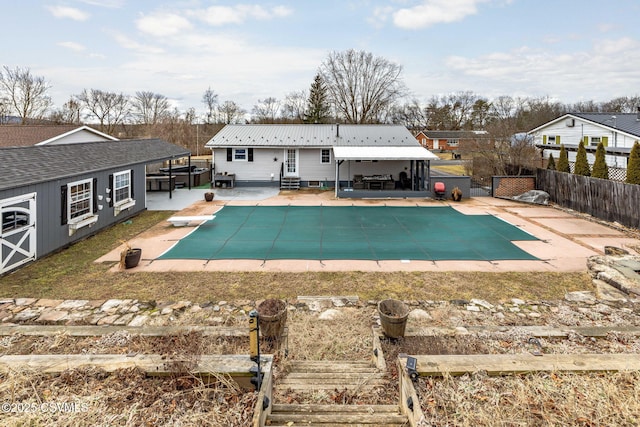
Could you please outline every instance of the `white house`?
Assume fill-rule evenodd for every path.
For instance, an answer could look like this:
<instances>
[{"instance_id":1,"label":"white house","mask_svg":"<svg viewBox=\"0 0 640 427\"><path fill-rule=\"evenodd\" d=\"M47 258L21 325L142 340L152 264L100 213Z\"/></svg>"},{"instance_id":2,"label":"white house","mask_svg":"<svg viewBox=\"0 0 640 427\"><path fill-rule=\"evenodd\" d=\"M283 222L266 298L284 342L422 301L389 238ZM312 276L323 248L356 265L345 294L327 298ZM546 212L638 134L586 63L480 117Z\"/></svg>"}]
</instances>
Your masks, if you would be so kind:
<instances>
[{"instance_id":1,"label":"white house","mask_svg":"<svg viewBox=\"0 0 640 427\"><path fill-rule=\"evenodd\" d=\"M438 158L419 144L415 138L404 126L392 125L348 125L328 124L266 125L227 125L204 145L213 152L214 176L214 185L277 186L281 188L318 187L334 187L337 196L364 197L374 191L376 196L426 197L430 194L429 161Z\"/></svg>"},{"instance_id":2,"label":"white house","mask_svg":"<svg viewBox=\"0 0 640 427\"><path fill-rule=\"evenodd\" d=\"M597 145L602 142L606 149L606 161L608 166L626 169L630 151L636 141L640 141L640 106L635 114L623 113L569 113L529 131L529 135L533 136L536 146L542 149L544 157L548 157L553 153L554 159L558 158L560 146L564 145L568 153L569 161L574 163L579 142L583 142L587 150L589 163L593 165Z\"/></svg>"}]
</instances>

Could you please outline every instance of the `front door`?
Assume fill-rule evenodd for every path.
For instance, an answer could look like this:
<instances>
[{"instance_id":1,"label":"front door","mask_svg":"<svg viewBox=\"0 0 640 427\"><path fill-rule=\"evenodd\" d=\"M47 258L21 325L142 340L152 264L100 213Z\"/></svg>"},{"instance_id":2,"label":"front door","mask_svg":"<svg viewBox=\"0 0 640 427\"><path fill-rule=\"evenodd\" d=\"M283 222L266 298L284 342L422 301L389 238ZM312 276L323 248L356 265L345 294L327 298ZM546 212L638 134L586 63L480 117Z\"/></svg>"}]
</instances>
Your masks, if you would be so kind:
<instances>
[{"instance_id":1,"label":"front door","mask_svg":"<svg viewBox=\"0 0 640 427\"><path fill-rule=\"evenodd\" d=\"M285 149L285 168L284 172L286 177L298 177L298 161L299 157L297 149Z\"/></svg>"}]
</instances>

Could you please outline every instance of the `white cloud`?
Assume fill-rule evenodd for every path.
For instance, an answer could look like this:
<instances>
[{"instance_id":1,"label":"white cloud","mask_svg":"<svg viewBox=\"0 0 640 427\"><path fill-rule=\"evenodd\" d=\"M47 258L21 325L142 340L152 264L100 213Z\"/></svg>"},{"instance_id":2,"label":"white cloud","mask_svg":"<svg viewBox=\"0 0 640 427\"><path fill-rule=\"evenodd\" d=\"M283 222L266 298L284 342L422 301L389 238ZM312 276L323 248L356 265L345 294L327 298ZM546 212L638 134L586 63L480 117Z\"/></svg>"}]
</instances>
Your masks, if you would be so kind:
<instances>
[{"instance_id":1,"label":"white cloud","mask_svg":"<svg viewBox=\"0 0 640 427\"><path fill-rule=\"evenodd\" d=\"M266 20L276 18L282 18L290 15L293 13L292 9L282 6L277 6L271 9L266 9L259 5L247 5L241 4L233 6L212 6L204 10L196 11L192 12L194 16L213 26L220 26L230 24L240 24L249 19Z\"/></svg>"},{"instance_id":2,"label":"white cloud","mask_svg":"<svg viewBox=\"0 0 640 427\"><path fill-rule=\"evenodd\" d=\"M150 15L144 16L136 20L136 27L142 32L154 36L169 36L177 34L192 27L190 22L185 18L177 14L165 12L158 12Z\"/></svg>"},{"instance_id":3,"label":"white cloud","mask_svg":"<svg viewBox=\"0 0 640 427\"><path fill-rule=\"evenodd\" d=\"M587 50L571 52L558 52L524 47L506 52L497 52L473 58L458 56L449 56L444 63L447 71L459 86L465 82L471 87L497 88L504 94L511 94L526 92L530 95L548 95L569 102L577 100L576 94L585 99L606 100L625 93L629 87L635 87L640 79L640 70L634 65L640 62L640 41L628 38L612 40L600 40ZM624 52L626 61L619 61L620 56Z\"/></svg>"},{"instance_id":4,"label":"white cloud","mask_svg":"<svg viewBox=\"0 0 640 427\"><path fill-rule=\"evenodd\" d=\"M87 20L90 16L88 13L84 12L79 9L70 7L62 6L48 6L47 8L52 15L57 18L67 18L78 21L83 21Z\"/></svg>"},{"instance_id":5,"label":"white cloud","mask_svg":"<svg viewBox=\"0 0 640 427\"><path fill-rule=\"evenodd\" d=\"M67 42L62 42L56 43L60 46L73 51L78 52L82 52L85 50L85 46L76 42L66 41Z\"/></svg>"},{"instance_id":6,"label":"white cloud","mask_svg":"<svg viewBox=\"0 0 640 427\"><path fill-rule=\"evenodd\" d=\"M369 17L367 20L371 25L377 28L381 28L387 21L389 16L392 15L394 9L389 6L384 7L375 7L373 11L373 16Z\"/></svg>"},{"instance_id":7,"label":"white cloud","mask_svg":"<svg viewBox=\"0 0 640 427\"><path fill-rule=\"evenodd\" d=\"M459 21L470 15L477 14L477 5L488 0L421 0L421 4L412 7L400 9L393 13L393 21L396 26L407 29L414 29L423 28L442 23L449 23Z\"/></svg>"}]
</instances>

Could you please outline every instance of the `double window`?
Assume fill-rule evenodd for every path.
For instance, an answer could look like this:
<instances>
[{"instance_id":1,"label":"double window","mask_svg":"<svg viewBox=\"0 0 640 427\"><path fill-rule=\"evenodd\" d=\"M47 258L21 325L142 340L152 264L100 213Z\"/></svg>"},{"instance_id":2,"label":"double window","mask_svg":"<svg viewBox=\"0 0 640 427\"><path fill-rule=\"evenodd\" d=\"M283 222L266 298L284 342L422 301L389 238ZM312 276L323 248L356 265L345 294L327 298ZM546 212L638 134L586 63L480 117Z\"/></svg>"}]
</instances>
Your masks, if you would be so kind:
<instances>
[{"instance_id":1,"label":"double window","mask_svg":"<svg viewBox=\"0 0 640 427\"><path fill-rule=\"evenodd\" d=\"M329 149L321 149L321 163L323 164L327 164L331 163L331 150Z\"/></svg>"},{"instance_id":2,"label":"double window","mask_svg":"<svg viewBox=\"0 0 640 427\"><path fill-rule=\"evenodd\" d=\"M85 180L68 184L68 207L67 211L69 220L81 220L90 216L93 214L93 202L92 204L93 196L93 184L92 180Z\"/></svg>"},{"instance_id":3,"label":"double window","mask_svg":"<svg viewBox=\"0 0 640 427\"><path fill-rule=\"evenodd\" d=\"M131 170L119 172L113 175L114 204L117 205L130 201L131 197Z\"/></svg>"}]
</instances>

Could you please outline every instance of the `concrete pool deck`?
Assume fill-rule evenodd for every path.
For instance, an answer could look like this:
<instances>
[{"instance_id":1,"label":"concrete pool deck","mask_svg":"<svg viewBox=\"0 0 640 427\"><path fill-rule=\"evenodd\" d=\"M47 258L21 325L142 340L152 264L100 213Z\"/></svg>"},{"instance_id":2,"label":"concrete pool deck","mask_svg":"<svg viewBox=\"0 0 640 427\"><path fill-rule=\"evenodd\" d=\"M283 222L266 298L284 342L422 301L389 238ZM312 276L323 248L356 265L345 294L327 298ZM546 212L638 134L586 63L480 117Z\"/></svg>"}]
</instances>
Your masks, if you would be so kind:
<instances>
[{"instance_id":1,"label":"concrete pool deck","mask_svg":"<svg viewBox=\"0 0 640 427\"><path fill-rule=\"evenodd\" d=\"M508 200L485 197L464 199L460 202L438 201L431 199L335 199L332 191L243 191L239 189L233 192L216 190L216 198L211 202L204 202L201 192L190 194L195 200L183 199L165 203L165 210L176 210L175 215L186 216L213 214L225 205L246 206L277 206L281 205L318 206L449 206L466 215L491 214L541 239L537 241L515 241L514 244L539 259L534 261L425 261L403 260L386 261L328 260L158 260L154 259L170 248L179 240L194 230L195 226L175 227L168 222L155 225L128 242L133 247L142 248L142 259L138 267L126 271L131 272L198 271L250 271L273 272L334 271L447 271L518 272L537 271L560 272L587 272L587 257L603 254L605 245L624 248L635 255L640 252L640 239L610 226L549 206L532 205ZM100 257L96 262L119 262L119 248ZM112 271L119 270L116 264Z\"/></svg>"}]
</instances>

